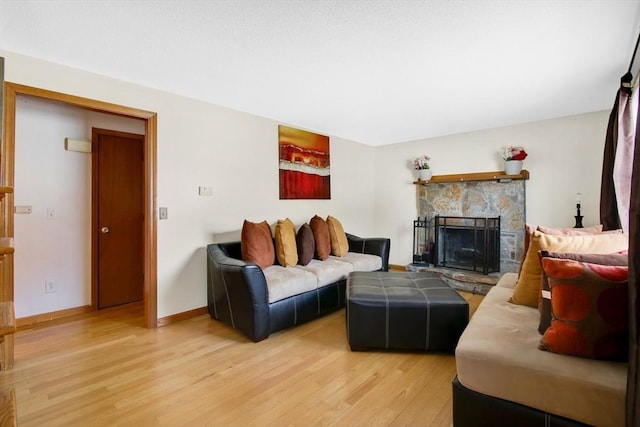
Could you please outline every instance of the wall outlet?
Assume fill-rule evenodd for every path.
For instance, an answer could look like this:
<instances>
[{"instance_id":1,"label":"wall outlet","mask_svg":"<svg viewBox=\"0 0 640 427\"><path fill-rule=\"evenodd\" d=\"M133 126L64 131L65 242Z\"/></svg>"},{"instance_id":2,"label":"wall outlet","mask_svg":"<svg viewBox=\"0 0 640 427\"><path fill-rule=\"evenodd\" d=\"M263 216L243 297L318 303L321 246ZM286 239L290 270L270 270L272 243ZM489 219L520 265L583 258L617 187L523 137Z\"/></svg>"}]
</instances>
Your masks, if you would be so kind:
<instances>
[{"instance_id":1,"label":"wall outlet","mask_svg":"<svg viewBox=\"0 0 640 427\"><path fill-rule=\"evenodd\" d=\"M45 282L45 293L52 293L56 291L55 283L53 281L47 280Z\"/></svg>"},{"instance_id":2,"label":"wall outlet","mask_svg":"<svg viewBox=\"0 0 640 427\"><path fill-rule=\"evenodd\" d=\"M47 213L47 220L51 221L55 221L56 219L56 209L54 208L47 208L46 215Z\"/></svg>"}]
</instances>

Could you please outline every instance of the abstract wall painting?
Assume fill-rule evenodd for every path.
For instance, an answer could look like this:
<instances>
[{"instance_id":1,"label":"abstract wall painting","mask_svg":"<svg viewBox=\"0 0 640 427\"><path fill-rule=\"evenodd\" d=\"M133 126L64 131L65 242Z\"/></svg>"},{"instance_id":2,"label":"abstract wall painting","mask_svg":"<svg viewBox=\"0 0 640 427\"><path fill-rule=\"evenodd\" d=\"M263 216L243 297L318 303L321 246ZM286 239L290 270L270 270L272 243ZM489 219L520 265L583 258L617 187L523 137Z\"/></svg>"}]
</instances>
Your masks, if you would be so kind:
<instances>
[{"instance_id":1,"label":"abstract wall painting","mask_svg":"<svg viewBox=\"0 0 640 427\"><path fill-rule=\"evenodd\" d=\"M279 130L279 177L280 199L331 199L330 184L330 160L329 137L302 130L280 125Z\"/></svg>"}]
</instances>

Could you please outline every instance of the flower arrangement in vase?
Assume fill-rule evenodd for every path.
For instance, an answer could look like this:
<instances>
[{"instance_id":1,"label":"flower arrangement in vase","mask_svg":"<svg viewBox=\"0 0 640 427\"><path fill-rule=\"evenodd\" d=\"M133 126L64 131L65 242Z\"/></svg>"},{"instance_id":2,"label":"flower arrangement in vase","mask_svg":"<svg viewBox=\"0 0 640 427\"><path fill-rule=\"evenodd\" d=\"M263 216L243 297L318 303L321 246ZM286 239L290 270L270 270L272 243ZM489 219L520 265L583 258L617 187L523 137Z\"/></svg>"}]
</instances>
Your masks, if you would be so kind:
<instances>
[{"instance_id":1,"label":"flower arrangement in vase","mask_svg":"<svg viewBox=\"0 0 640 427\"><path fill-rule=\"evenodd\" d=\"M501 153L502 157L505 162L505 173L508 175L519 175L522 169L522 164L524 160L528 155L526 151L523 147L517 146L511 146L507 147L503 147Z\"/></svg>"},{"instance_id":2,"label":"flower arrangement in vase","mask_svg":"<svg viewBox=\"0 0 640 427\"><path fill-rule=\"evenodd\" d=\"M419 179L423 181L427 181L431 179L432 175L432 171L429 165L430 157L426 155L423 155L413 160L413 168L418 171L419 175Z\"/></svg>"}]
</instances>

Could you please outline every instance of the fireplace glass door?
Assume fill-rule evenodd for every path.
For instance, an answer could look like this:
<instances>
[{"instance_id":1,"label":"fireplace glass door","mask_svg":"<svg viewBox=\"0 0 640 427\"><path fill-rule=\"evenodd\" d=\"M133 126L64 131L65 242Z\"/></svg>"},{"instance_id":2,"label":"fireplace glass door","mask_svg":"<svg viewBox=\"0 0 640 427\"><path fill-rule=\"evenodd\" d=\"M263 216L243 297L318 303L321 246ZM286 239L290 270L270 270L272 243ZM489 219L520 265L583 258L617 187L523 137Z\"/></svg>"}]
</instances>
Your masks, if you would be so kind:
<instances>
[{"instance_id":1,"label":"fireplace glass door","mask_svg":"<svg viewBox=\"0 0 640 427\"><path fill-rule=\"evenodd\" d=\"M437 215L434 219L434 245L433 264L438 267L466 270L487 274L500 271L500 217L487 218L483 217L464 217L442 216Z\"/></svg>"}]
</instances>

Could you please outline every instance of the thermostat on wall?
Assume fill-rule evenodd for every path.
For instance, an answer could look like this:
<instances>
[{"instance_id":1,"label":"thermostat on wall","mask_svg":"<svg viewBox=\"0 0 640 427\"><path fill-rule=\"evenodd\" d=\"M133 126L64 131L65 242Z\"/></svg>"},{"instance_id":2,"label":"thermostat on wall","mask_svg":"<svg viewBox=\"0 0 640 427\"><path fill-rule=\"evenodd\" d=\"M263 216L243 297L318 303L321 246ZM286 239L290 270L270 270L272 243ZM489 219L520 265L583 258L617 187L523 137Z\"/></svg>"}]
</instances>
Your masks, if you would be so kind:
<instances>
[{"instance_id":1,"label":"thermostat on wall","mask_svg":"<svg viewBox=\"0 0 640 427\"><path fill-rule=\"evenodd\" d=\"M68 138L65 138L65 149L68 151L84 152L89 153L92 151L91 143L90 141L76 140Z\"/></svg>"},{"instance_id":2,"label":"thermostat on wall","mask_svg":"<svg viewBox=\"0 0 640 427\"><path fill-rule=\"evenodd\" d=\"M14 213L19 214L31 214L32 212L32 206L14 206Z\"/></svg>"}]
</instances>

